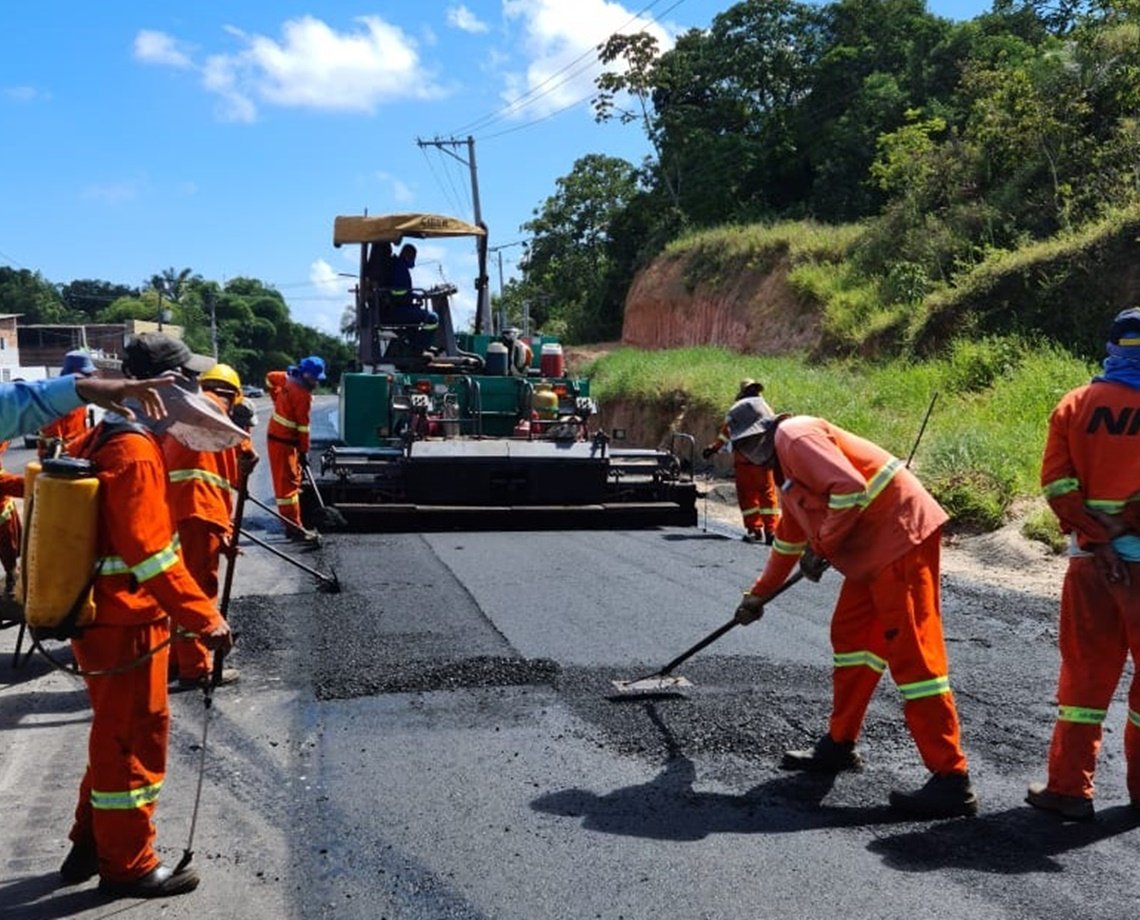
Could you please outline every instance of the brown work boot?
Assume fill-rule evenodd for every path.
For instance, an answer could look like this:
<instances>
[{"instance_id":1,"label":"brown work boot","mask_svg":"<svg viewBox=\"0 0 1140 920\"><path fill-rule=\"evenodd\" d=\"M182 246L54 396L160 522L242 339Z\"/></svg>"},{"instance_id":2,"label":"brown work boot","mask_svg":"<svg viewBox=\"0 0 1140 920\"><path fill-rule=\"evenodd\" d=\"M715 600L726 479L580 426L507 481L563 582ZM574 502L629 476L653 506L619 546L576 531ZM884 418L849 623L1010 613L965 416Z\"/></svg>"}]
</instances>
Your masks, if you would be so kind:
<instances>
[{"instance_id":1,"label":"brown work boot","mask_svg":"<svg viewBox=\"0 0 1140 920\"><path fill-rule=\"evenodd\" d=\"M944 774L933 774L923 786L914 792L892 790L889 795L889 802L894 808L918 817L929 818L944 818L976 815L979 807L978 800L967 773L948 773Z\"/></svg>"},{"instance_id":2,"label":"brown work boot","mask_svg":"<svg viewBox=\"0 0 1140 920\"><path fill-rule=\"evenodd\" d=\"M824 734L811 749L786 751L780 764L782 769L834 774L840 772L861 770L863 766L862 757L855 751L854 741L836 742L828 734Z\"/></svg>"},{"instance_id":3,"label":"brown work boot","mask_svg":"<svg viewBox=\"0 0 1140 920\"><path fill-rule=\"evenodd\" d=\"M1064 795L1050 791L1045 783L1034 783L1029 786L1025 800L1027 804L1040 809L1053 812L1068 820L1088 820L1094 818L1095 810L1092 799L1079 796ZM1133 802L1133 808L1138 807Z\"/></svg>"},{"instance_id":4,"label":"brown work boot","mask_svg":"<svg viewBox=\"0 0 1140 920\"><path fill-rule=\"evenodd\" d=\"M91 840L84 840L73 844L59 871L62 881L66 884L76 884L86 881L98 873L98 858L95 842Z\"/></svg>"},{"instance_id":5,"label":"brown work boot","mask_svg":"<svg viewBox=\"0 0 1140 920\"><path fill-rule=\"evenodd\" d=\"M148 898L160 898L191 892L198 886L200 880L194 869L189 867L176 871L164 865L160 865L148 873L137 879L127 882L117 882L102 878L98 887L102 893L115 897Z\"/></svg>"}]
</instances>

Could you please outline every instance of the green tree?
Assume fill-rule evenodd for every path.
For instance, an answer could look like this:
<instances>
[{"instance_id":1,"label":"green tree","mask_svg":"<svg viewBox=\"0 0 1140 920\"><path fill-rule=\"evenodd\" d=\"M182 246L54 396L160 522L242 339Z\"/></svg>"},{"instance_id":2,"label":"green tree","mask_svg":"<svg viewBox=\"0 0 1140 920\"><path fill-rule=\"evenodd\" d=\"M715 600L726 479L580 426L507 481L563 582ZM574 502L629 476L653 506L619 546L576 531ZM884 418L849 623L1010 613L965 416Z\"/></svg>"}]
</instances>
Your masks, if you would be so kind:
<instances>
[{"instance_id":1,"label":"green tree","mask_svg":"<svg viewBox=\"0 0 1140 920\"><path fill-rule=\"evenodd\" d=\"M617 298L610 283L611 259L609 252L613 220L629 206L638 190L637 170L625 160L594 154L577 159L570 173L556 181L557 190L521 229L532 235L520 264L525 276L519 293L531 303L532 318L539 327L552 320L561 324L570 340L586 340L610 337L620 330L625 295Z\"/></svg>"},{"instance_id":2,"label":"green tree","mask_svg":"<svg viewBox=\"0 0 1140 920\"><path fill-rule=\"evenodd\" d=\"M71 316L57 289L37 272L0 265L0 312L20 315L20 324L58 323L70 321Z\"/></svg>"}]
</instances>

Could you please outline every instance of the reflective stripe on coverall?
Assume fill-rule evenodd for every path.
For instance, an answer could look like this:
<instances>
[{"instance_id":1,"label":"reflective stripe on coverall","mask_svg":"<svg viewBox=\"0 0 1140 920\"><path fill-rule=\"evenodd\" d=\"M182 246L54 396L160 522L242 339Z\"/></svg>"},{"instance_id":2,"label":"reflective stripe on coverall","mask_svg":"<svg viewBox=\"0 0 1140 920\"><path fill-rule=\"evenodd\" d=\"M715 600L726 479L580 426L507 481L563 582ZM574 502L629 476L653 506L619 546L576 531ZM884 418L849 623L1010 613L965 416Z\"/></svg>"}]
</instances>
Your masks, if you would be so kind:
<instances>
[{"instance_id":1,"label":"reflective stripe on coverall","mask_svg":"<svg viewBox=\"0 0 1140 920\"><path fill-rule=\"evenodd\" d=\"M1069 562L1062 589L1059 631L1061 662L1057 694L1059 709L1049 751L1047 789L1057 794L1093 798L1094 774L1102 737L1102 723L1130 653L1135 669L1140 660L1140 562L1126 562L1132 585L1111 584L1102 576L1092 556L1075 555ZM1140 419L1140 391L1118 383L1098 381L1067 392L1051 414L1041 470L1041 486L1064 531L1075 535L1079 554L1091 543L1108 542L1108 531L1087 512L1090 508L1124 516L1132 532L1140 531L1140 463L1135 420ZM1129 716L1124 728L1127 787L1132 802L1140 802L1140 672L1134 670L1128 694Z\"/></svg>"},{"instance_id":2,"label":"reflective stripe on coverall","mask_svg":"<svg viewBox=\"0 0 1140 920\"><path fill-rule=\"evenodd\" d=\"M184 564L205 595L213 601L217 597L219 561L224 542L231 529L231 487L236 487L237 475L236 447L213 453L194 451L167 435L162 438L162 447L168 471L167 498L178 535ZM184 680L198 680L211 672L213 657L201 640L191 636L178 636L171 645L178 676ZM222 413L229 410L224 401L207 390L202 395L215 403Z\"/></svg>"},{"instance_id":3,"label":"reflective stripe on coverall","mask_svg":"<svg viewBox=\"0 0 1140 920\"><path fill-rule=\"evenodd\" d=\"M150 434L123 432L98 443L104 427L100 424L71 447L74 454L94 460L99 480L97 551L106 562L94 585L96 621L71 643L76 660L83 671L124 667L167 639L171 620L184 629L200 634L218 625L221 617L196 584L178 556L166 500L166 472L159 446ZM161 862L153 846L155 832L152 819L165 772L168 727L167 682L168 648L164 648L136 666L116 674L85 678L93 713L87 763L70 837L74 843L95 843L101 877L114 881L132 881L151 871Z\"/></svg>"},{"instance_id":4,"label":"reflective stripe on coverall","mask_svg":"<svg viewBox=\"0 0 1140 920\"><path fill-rule=\"evenodd\" d=\"M845 576L831 621L833 656L833 705L828 734L837 742L856 741L880 675L888 668L903 698L906 723L928 770L938 774L966 772L967 764L961 747L958 717L948 680L948 665L941 625L939 580L941 528L948 516L901 462L876 445L821 419L797 415L784 421L776 431L776 452L785 482L781 490L781 517L772 554L751 592L764 597L784 582L808 544Z\"/></svg>"},{"instance_id":5,"label":"reflective stripe on coverall","mask_svg":"<svg viewBox=\"0 0 1140 920\"><path fill-rule=\"evenodd\" d=\"M310 446L310 417L312 394L302 383L290 377L283 371L273 371L267 375L266 382L274 404L274 410L267 427L267 449L277 508L282 515L300 527L301 523L299 494L302 480L299 459L299 453L308 453Z\"/></svg>"}]
</instances>

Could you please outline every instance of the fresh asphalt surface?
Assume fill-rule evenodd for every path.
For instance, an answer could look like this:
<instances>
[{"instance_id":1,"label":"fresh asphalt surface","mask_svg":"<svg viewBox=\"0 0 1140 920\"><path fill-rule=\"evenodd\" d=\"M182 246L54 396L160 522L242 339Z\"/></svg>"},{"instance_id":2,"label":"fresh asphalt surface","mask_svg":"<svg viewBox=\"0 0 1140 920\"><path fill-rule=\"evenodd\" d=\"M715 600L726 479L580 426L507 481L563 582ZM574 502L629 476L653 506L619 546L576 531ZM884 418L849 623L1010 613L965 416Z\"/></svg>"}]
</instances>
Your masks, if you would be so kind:
<instances>
[{"instance_id":1,"label":"fresh asphalt surface","mask_svg":"<svg viewBox=\"0 0 1140 920\"><path fill-rule=\"evenodd\" d=\"M231 618L240 636L233 658L243 678L217 692L194 852L203 885L193 894L156 903L101 900L92 885L58 887L57 873L83 762L88 713L82 687L37 659L13 671L14 630L0 631L0 917L309 918L761 918L1121 918L1134 916L1140 892L1140 816L1127 808L1120 741L1125 711L1121 694L1110 710L1098 777L1098 820L1066 825L1021 804L1026 783L1043 777L1056 669L1054 602L992 586L945 579L945 622L966 747L984 811L976 820L903 821L884 806L889 789L925 780L888 677L874 700L862 743L868 769L832 781L779 771L782 750L808 744L825 728L829 697L828 615L840 581L798 585L773 604L761 623L735 630L677 670L696 684L684 697L614 700L610 680L652 672L727 620L768 552L721 532L677 528L620 532L329 535L322 549L296 558L340 578L341 594L317 593L313 578L252 547L239 559ZM157 814L160 853L171 863L181 857L190 825L204 712L200 693L172 696L171 763ZM249 523L284 547L263 513ZM253 491L268 498L268 478L260 468Z\"/></svg>"}]
</instances>

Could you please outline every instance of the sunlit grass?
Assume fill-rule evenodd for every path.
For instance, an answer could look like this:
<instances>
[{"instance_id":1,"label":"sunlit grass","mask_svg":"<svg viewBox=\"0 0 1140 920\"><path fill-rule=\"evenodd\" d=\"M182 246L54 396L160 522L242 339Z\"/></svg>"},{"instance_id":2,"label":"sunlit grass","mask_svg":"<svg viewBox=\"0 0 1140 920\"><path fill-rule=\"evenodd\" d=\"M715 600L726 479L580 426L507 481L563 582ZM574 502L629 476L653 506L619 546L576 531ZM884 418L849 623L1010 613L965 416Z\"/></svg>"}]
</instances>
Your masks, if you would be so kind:
<instances>
[{"instance_id":1,"label":"sunlit grass","mask_svg":"<svg viewBox=\"0 0 1140 920\"><path fill-rule=\"evenodd\" d=\"M764 395L777 411L818 415L878 443L903 459L908 458L932 398L935 405L914 462L915 469L961 527L991 529L1002 524L1013 500L1038 494L1040 462L1049 413L1064 392L1088 380L1095 369L1056 347L1011 337L959 342L945 358L920 363L900 359L874 364L846 361L822 363L803 357L755 357L711 347L656 351L623 348L605 356L588 369L594 393L600 400L633 399L653 403L679 395L688 408L686 422L713 425L731 402L741 379L749 376L765 383Z\"/></svg>"}]
</instances>

